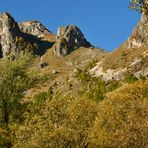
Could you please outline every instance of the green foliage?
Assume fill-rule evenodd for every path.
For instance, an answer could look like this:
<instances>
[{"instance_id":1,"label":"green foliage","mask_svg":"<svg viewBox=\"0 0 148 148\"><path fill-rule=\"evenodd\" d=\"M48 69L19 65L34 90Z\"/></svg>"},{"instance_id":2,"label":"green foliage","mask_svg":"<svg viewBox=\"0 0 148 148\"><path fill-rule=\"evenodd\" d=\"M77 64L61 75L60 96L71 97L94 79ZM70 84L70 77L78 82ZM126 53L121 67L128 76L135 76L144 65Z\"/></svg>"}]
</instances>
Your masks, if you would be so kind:
<instances>
[{"instance_id":1,"label":"green foliage","mask_svg":"<svg viewBox=\"0 0 148 148\"><path fill-rule=\"evenodd\" d=\"M16 136L15 147L22 147L26 146L31 147L61 147L62 143L64 146L64 137L63 139L62 135L66 134L63 125L67 120L67 109L69 105L70 103L71 105L72 100L67 98L61 99L63 98L57 99L58 98L54 99L53 99L44 103L44 108L40 108L37 113L33 111L33 115L32 112L32 110L27 111L25 116L26 118L25 123L20 126L19 126L17 131L16 132ZM30 116L31 113L32 115Z\"/></svg>"},{"instance_id":2,"label":"green foliage","mask_svg":"<svg viewBox=\"0 0 148 148\"><path fill-rule=\"evenodd\" d=\"M132 74L130 73L128 73L125 77L125 79L124 77L125 82L130 83L132 83L138 80L138 78Z\"/></svg>"},{"instance_id":3,"label":"green foliage","mask_svg":"<svg viewBox=\"0 0 148 148\"><path fill-rule=\"evenodd\" d=\"M120 87L121 85L119 81L114 80L107 82L104 81L100 79L94 78L93 77L93 81L88 85L92 87L89 88L89 90L86 94L89 99L92 99L98 102L104 99L106 95L106 93L114 90Z\"/></svg>"},{"instance_id":4,"label":"green foliage","mask_svg":"<svg viewBox=\"0 0 148 148\"><path fill-rule=\"evenodd\" d=\"M51 98L52 100L53 95L53 91L49 88L49 90L47 92L43 91L45 92L41 92L35 95L32 102L28 105L28 110L32 110L32 114L34 114L34 113L39 111L40 110L45 107L45 105L44 107L45 103L50 102Z\"/></svg>"},{"instance_id":5,"label":"green foliage","mask_svg":"<svg viewBox=\"0 0 148 148\"><path fill-rule=\"evenodd\" d=\"M24 112L25 108L26 105L22 103L21 97L22 98L24 95L28 88L29 89L33 84L35 79L28 75L27 70L28 63L26 63L26 61L30 61L30 57L28 60L28 57L21 57L20 59L13 61L10 62L8 59L4 59L0 61L0 128L2 132L2 136L5 137L4 139L0 141L0 146L3 147L7 147L11 146L12 139L12 129L11 131L10 127L22 121L22 116L20 115Z\"/></svg>"},{"instance_id":6,"label":"green foliage","mask_svg":"<svg viewBox=\"0 0 148 148\"><path fill-rule=\"evenodd\" d=\"M93 81L92 84L90 84L91 89L90 87L89 90L86 95L87 95L87 97L98 102L104 99L106 91L106 84L103 80L99 79L95 79L94 83Z\"/></svg>"},{"instance_id":7,"label":"green foliage","mask_svg":"<svg viewBox=\"0 0 148 148\"><path fill-rule=\"evenodd\" d=\"M122 59L126 58L127 54L126 55L125 51L122 51L121 56Z\"/></svg>"},{"instance_id":8,"label":"green foliage","mask_svg":"<svg viewBox=\"0 0 148 148\"><path fill-rule=\"evenodd\" d=\"M89 72L87 70L83 70L77 69L77 72L75 72L75 77L83 83L85 83L91 80L91 76Z\"/></svg>"},{"instance_id":9,"label":"green foliage","mask_svg":"<svg viewBox=\"0 0 148 148\"><path fill-rule=\"evenodd\" d=\"M148 99L148 81L144 81L140 82L138 80L138 82L125 86L120 89L109 94L106 99L101 102L99 106L98 116L97 117L94 125L92 129L91 128L90 139L90 143L96 146L97 147L144 147L148 145L148 121L147 123L148 115L148 111L147 106L148 102L147 97Z\"/></svg>"}]
</instances>

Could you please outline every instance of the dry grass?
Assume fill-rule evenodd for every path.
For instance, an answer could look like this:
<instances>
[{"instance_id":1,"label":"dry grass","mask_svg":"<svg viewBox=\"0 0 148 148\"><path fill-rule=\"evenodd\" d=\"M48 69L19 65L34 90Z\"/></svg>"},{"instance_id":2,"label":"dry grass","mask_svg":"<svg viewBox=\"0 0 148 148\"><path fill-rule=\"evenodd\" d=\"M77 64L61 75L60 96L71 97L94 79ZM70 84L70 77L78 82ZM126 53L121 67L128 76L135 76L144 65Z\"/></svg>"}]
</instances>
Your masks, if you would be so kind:
<instances>
[{"instance_id":1,"label":"dry grass","mask_svg":"<svg viewBox=\"0 0 148 148\"><path fill-rule=\"evenodd\" d=\"M103 66L105 70L107 69L111 69L124 68L129 66L136 58L138 59L142 59L144 56L144 52L146 52L145 55L148 54L148 52L147 47L143 47L132 49L128 49L123 46L125 45L123 45L121 46L114 51L112 52L107 56L106 57L103 61ZM141 66L141 67L145 68L144 67L148 66L148 60L147 60L148 58L144 58L143 61L142 65Z\"/></svg>"}]
</instances>

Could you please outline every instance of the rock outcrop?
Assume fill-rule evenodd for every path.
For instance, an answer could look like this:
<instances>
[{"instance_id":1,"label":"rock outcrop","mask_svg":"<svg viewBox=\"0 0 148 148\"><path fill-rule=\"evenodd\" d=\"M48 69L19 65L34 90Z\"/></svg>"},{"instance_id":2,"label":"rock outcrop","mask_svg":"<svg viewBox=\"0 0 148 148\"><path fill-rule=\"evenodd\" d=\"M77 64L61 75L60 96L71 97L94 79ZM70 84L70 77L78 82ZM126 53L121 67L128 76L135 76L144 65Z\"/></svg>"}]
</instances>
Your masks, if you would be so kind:
<instances>
[{"instance_id":1,"label":"rock outcrop","mask_svg":"<svg viewBox=\"0 0 148 148\"><path fill-rule=\"evenodd\" d=\"M91 46L89 42L87 41L82 33L78 27L71 25L72 26L60 27L58 29L56 39L54 51L54 54L58 56L65 56L75 50L81 46L87 47Z\"/></svg>"},{"instance_id":2,"label":"rock outcrop","mask_svg":"<svg viewBox=\"0 0 148 148\"><path fill-rule=\"evenodd\" d=\"M32 27L30 23L30 28L32 32L29 33L31 34L27 34L27 30L25 33L26 28L29 28L29 25L28 27L24 25L24 29L22 26L21 30L18 24L9 13L5 12L5 13L0 14L0 58L6 57L7 56L13 58L20 55L27 51L28 53L28 51L41 55L46 51L46 49L52 46L52 44L47 41L43 40L39 38L41 34L49 34L50 32L43 26L38 22L32 22Z\"/></svg>"},{"instance_id":3,"label":"rock outcrop","mask_svg":"<svg viewBox=\"0 0 148 148\"><path fill-rule=\"evenodd\" d=\"M130 37L129 37L125 43L125 46L128 48L138 48L142 46L147 46L148 44L148 16L143 14L141 18L141 19L138 24L133 31L133 32Z\"/></svg>"},{"instance_id":4,"label":"rock outcrop","mask_svg":"<svg viewBox=\"0 0 148 148\"><path fill-rule=\"evenodd\" d=\"M16 38L18 36L20 36L21 32L18 25L15 21L11 16L9 13L2 13L0 16L0 40L1 50L0 48L1 52L1 57L8 55L11 52L9 51L13 51L17 49L18 50L16 46L16 42L15 44Z\"/></svg>"},{"instance_id":5,"label":"rock outcrop","mask_svg":"<svg viewBox=\"0 0 148 148\"><path fill-rule=\"evenodd\" d=\"M33 35L40 38L44 36L45 35L51 34L51 32L42 24L38 21L34 20L30 21L27 21L19 23L18 24L22 32Z\"/></svg>"}]
</instances>

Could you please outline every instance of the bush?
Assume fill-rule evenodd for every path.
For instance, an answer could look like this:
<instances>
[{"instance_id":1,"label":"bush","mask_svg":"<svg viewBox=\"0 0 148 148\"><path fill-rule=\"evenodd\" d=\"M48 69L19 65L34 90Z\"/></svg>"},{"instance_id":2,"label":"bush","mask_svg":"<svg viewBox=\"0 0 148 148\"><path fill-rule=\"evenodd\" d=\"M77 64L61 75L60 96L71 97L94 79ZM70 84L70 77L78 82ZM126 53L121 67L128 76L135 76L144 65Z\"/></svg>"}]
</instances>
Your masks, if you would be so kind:
<instances>
[{"instance_id":1,"label":"bush","mask_svg":"<svg viewBox=\"0 0 148 148\"><path fill-rule=\"evenodd\" d=\"M92 78L90 74L87 70L83 70L77 69L77 70L74 74L75 77L83 83L85 83L91 80L91 78Z\"/></svg>"},{"instance_id":2,"label":"bush","mask_svg":"<svg viewBox=\"0 0 148 148\"><path fill-rule=\"evenodd\" d=\"M92 99L96 101L97 102L98 102L104 99L107 92L113 91L114 90L120 87L121 86L120 82L115 80L107 82L104 81L100 79L93 78L92 82L91 87L89 90L86 95L87 95L89 99Z\"/></svg>"},{"instance_id":3,"label":"bush","mask_svg":"<svg viewBox=\"0 0 148 148\"><path fill-rule=\"evenodd\" d=\"M121 88L120 89L109 94L108 94L107 98L100 103L99 108L98 115L95 122L90 134L90 143L99 147L146 147L148 144L148 106L147 108L148 102L148 81L137 82L133 84L130 84Z\"/></svg>"},{"instance_id":4,"label":"bush","mask_svg":"<svg viewBox=\"0 0 148 148\"><path fill-rule=\"evenodd\" d=\"M79 100L66 98L62 99L63 98L59 99L54 99L44 105L44 107L35 114L34 112L34 116L30 116L30 118L27 117L25 123L24 121L24 125L19 126L15 134L16 134L16 139L14 147L46 147L44 148L53 147L85 147L88 143L88 135L90 127L92 127L94 121L97 114L97 105L94 101L85 99L77 99Z\"/></svg>"},{"instance_id":5,"label":"bush","mask_svg":"<svg viewBox=\"0 0 148 148\"><path fill-rule=\"evenodd\" d=\"M126 81L124 82L131 83L132 83L138 80L138 78L132 74L130 73L126 75L124 79Z\"/></svg>"}]
</instances>

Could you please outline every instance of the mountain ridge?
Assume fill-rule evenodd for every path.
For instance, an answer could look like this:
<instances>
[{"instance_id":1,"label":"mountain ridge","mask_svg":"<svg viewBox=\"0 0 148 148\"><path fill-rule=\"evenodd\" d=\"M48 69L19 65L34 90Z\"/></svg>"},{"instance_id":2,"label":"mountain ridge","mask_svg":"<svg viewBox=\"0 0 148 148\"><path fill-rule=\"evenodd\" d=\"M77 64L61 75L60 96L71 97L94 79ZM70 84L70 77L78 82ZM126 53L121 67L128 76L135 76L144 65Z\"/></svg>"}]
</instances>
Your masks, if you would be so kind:
<instances>
[{"instance_id":1,"label":"mountain ridge","mask_svg":"<svg viewBox=\"0 0 148 148\"><path fill-rule=\"evenodd\" d=\"M97 66L93 67L90 71L91 74L98 77L102 77L106 80L115 79L122 79L126 73L130 72L136 74L137 76L142 75L147 75L148 72L147 67L147 59L148 33L146 33L148 20L147 16L143 15L135 28L132 33L129 37L120 47L113 51L108 54L102 49L97 49L87 41L85 37L81 31L77 26L73 25L66 26L62 26L58 28L57 34L54 34L45 27L41 22L34 20L17 23L9 13L5 12L0 15L0 25L1 23L0 30L1 28L0 37L1 37L0 41L0 45L1 49L0 52L0 56L3 57L10 56L12 60L15 58L15 55L19 56L21 54L27 49L28 51L33 52L41 56L41 62L40 60L41 65L49 65L47 63L52 62L48 58L54 57L54 55L60 58L67 56L72 53L76 50L81 49L81 47L88 49L84 51L88 53L86 58L89 57L88 54L90 54L89 51L91 51L92 57L94 56L93 52L98 52L98 54L106 53L106 55L103 59L99 59ZM83 61L82 56L78 61ZM138 58L141 56L143 58Z\"/></svg>"}]
</instances>

